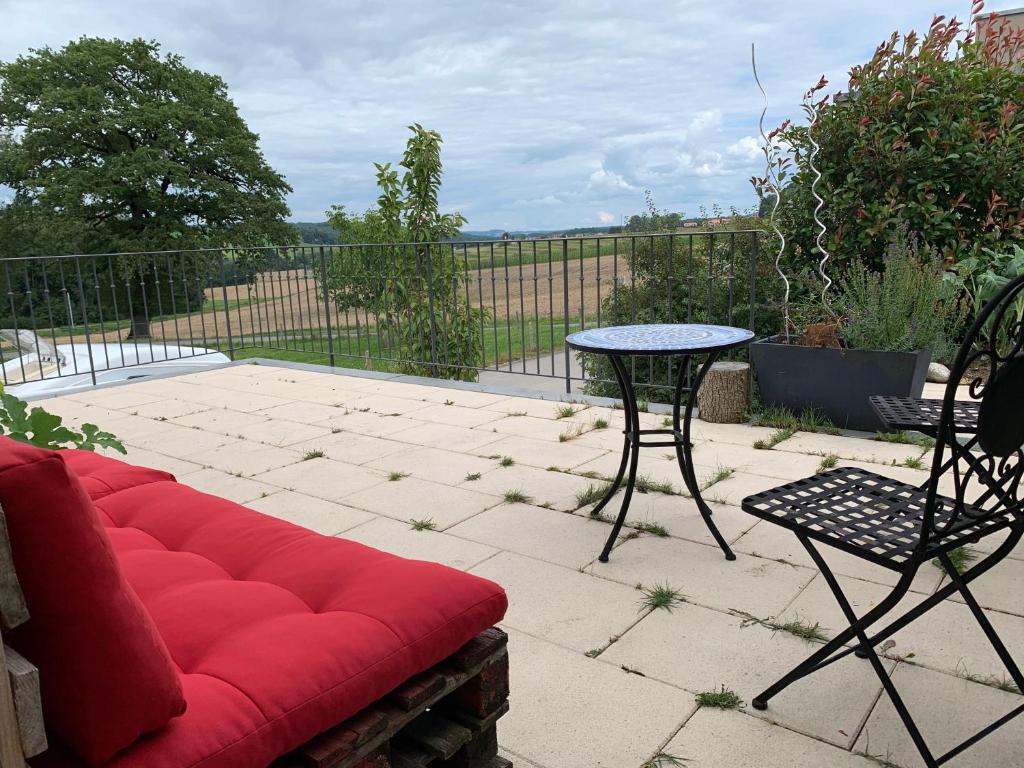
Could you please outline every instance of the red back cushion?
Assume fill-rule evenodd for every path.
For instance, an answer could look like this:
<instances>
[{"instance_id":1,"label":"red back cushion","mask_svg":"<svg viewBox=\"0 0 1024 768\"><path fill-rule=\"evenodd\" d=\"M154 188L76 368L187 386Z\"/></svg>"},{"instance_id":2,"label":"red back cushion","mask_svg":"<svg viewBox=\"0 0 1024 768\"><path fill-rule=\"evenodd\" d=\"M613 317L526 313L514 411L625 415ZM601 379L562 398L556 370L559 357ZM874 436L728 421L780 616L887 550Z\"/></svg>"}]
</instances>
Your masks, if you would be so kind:
<instances>
[{"instance_id":1,"label":"red back cushion","mask_svg":"<svg viewBox=\"0 0 1024 768\"><path fill-rule=\"evenodd\" d=\"M7 521L15 565L30 614L30 620L11 634L12 644L40 669L43 704L49 726L90 765L99 765L146 733L161 727L186 709L178 673L146 610L123 577L92 502L59 453L40 449L0 436L0 502Z\"/></svg>"}]
</instances>

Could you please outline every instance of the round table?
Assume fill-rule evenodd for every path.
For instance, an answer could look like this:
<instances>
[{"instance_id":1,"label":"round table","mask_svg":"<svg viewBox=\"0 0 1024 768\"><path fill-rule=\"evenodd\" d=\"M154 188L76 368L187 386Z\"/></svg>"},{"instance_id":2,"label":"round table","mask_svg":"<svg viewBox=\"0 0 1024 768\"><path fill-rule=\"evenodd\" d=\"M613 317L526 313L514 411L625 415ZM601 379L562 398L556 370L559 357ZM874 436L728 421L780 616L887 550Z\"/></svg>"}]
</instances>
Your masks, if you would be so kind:
<instances>
[{"instance_id":1,"label":"round table","mask_svg":"<svg viewBox=\"0 0 1024 768\"><path fill-rule=\"evenodd\" d=\"M619 513L599 560L606 562L625 521L636 482L639 448L673 446L684 482L708 528L728 560L734 560L735 556L712 520L712 511L703 499L692 463L690 432L695 395L708 369L723 352L750 344L754 334L750 330L726 326L695 324L648 324L597 328L580 331L566 336L566 343L575 350L608 356L621 392L625 417L623 454L617 474L608 491L591 513L598 515L617 492L626 478L626 487ZM675 356L680 358L674 392L671 429L641 429L634 384L623 361L623 356ZM689 358L694 355L707 355L693 383L681 419L681 403ZM642 441L644 435L672 435L671 440Z\"/></svg>"}]
</instances>

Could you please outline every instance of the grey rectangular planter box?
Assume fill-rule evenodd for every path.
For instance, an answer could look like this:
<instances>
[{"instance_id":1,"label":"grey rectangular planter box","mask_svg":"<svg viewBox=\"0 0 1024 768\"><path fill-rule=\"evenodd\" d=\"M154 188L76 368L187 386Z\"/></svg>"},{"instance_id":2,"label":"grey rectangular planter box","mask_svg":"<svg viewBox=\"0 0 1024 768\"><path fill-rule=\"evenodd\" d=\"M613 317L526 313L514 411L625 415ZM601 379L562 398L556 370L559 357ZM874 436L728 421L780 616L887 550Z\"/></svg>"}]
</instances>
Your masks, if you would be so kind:
<instances>
[{"instance_id":1,"label":"grey rectangular planter box","mask_svg":"<svg viewBox=\"0 0 1024 768\"><path fill-rule=\"evenodd\" d=\"M906 397L921 397L931 356L929 351L899 352L813 347L784 343L776 337L757 341L750 346L750 357L759 387L761 400L765 405L783 407L797 414L807 409L812 409L824 415L839 427L873 432L886 429L868 402L871 395L884 395Z\"/></svg>"}]
</instances>

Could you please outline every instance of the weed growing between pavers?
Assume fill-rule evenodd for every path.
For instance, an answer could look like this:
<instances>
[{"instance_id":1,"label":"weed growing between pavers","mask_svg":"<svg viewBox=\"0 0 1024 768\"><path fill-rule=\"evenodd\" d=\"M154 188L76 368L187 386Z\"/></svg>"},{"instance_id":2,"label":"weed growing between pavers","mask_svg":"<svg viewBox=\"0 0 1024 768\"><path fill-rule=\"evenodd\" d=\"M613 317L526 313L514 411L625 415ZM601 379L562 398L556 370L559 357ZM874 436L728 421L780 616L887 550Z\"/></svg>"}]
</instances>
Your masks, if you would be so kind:
<instances>
[{"instance_id":1,"label":"weed growing between pavers","mask_svg":"<svg viewBox=\"0 0 1024 768\"><path fill-rule=\"evenodd\" d=\"M410 526L412 530L419 531L431 531L436 530L436 524L433 519L410 519Z\"/></svg>"},{"instance_id":2,"label":"weed growing between pavers","mask_svg":"<svg viewBox=\"0 0 1024 768\"><path fill-rule=\"evenodd\" d=\"M503 495L504 501L508 503L532 503L532 498L520 489L511 489L505 491Z\"/></svg>"},{"instance_id":3,"label":"weed growing between pavers","mask_svg":"<svg viewBox=\"0 0 1024 768\"><path fill-rule=\"evenodd\" d=\"M818 467L819 471L824 471L836 467L838 463L839 458L837 454L831 453L824 457Z\"/></svg>"},{"instance_id":4,"label":"weed growing between pavers","mask_svg":"<svg viewBox=\"0 0 1024 768\"><path fill-rule=\"evenodd\" d=\"M958 574L962 574L966 569L969 563L977 558L976 553L967 546L962 546L947 552L948 556L951 562ZM932 565L946 572L946 570L942 562L938 558L932 559Z\"/></svg>"},{"instance_id":5,"label":"weed growing between pavers","mask_svg":"<svg viewBox=\"0 0 1024 768\"><path fill-rule=\"evenodd\" d=\"M935 440L928 436L921 434L904 431L896 431L894 432L877 432L874 439L877 441L899 444L916 445L927 450L935 446Z\"/></svg>"},{"instance_id":6,"label":"weed growing between pavers","mask_svg":"<svg viewBox=\"0 0 1024 768\"><path fill-rule=\"evenodd\" d=\"M568 442L582 435L586 430L585 424L579 423L571 428L559 434L559 442Z\"/></svg>"},{"instance_id":7,"label":"weed growing between pavers","mask_svg":"<svg viewBox=\"0 0 1024 768\"><path fill-rule=\"evenodd\" d=\"M669 532L665 527L658 523L650 521L640 521L632 524L632 528L641 533L645 533L659 537L669 537Z\"/></svg>"},{"instance_id":8,"label":"weed growing between pavers","mask_svg":"<svg viewBox=\"0 0 1024 768\"><path fill-rule=\"evenodd\" d=\"M578 509L591 504L594 504L601 500L611 487L612 483L606 483L602 485L589 484L586 489L576 492L575 497Z\"/></svg>"},{"instance_id":9,"label":"weed growing between pavers","mask_svg":"<svg viewBox=\"0 0 1024 768\"><path fill-rule=\"evenodd\" d=\"M681 592L665 583L666 584L657 584L650 588L638 586L642 594L640 602L641 610L647 609L651 611L661 609L671 612L673 607L685 601L684 596Z\"/></svg>"},{"instance_id":10,"label":"weed growing between pavers","mask_svg":"<svg viewBox=\"0 0 1024 768\"><path fill-rule=\"evenodd\" d=\"M733 691L722 685L718 691L709 691L698 693L695 697L696 703L702 706L724 709L735 709L741 707L744 703L742 699Z\"/></svg>"},{"instance_id":11,"label":"weed growing between pavers","mask_svg":"<svg viewBox=\"0 0 1024 768\"><path fill-rule=\"evenodd\" d=\"M734 468L719 465L715 472L710 475L701 486L701 491L706 490L712 486L730 477L735 472Z\"/></svg>"},{"instance_id":12,"label":"weed growing between pavers","mask_svg":"<svg viewBox=\"0 0 1024 768\"><path fill-rule=\"evenodd\" d=\"M795 434L795 430L791 428L782 428L775 430L769 438L756 440L753 444L753 448L761 450L768 450L774 448L774 446L790 438Z\"/></svg>"}]
</instances>

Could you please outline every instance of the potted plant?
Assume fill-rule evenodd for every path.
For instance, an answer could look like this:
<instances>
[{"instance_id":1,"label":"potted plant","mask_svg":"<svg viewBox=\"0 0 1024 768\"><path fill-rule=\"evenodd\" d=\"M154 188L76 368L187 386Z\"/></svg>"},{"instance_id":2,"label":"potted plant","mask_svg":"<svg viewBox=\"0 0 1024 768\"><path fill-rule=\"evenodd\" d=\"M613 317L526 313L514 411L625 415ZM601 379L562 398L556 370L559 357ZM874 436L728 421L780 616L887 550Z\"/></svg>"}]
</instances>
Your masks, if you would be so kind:
<instances>
[{"instance_id":1,"label":"potted plant","mask_svg":"<svg viewBox=\"0 0 1024 768\"><path fill-rule=\"evenodd\" d=\"M751 358L763 401L799 411L809 408L820 411L841 427L876 430L882 427L869 405L870 395L920 396L930 356L941 358L958 316L956 297L972 296L968 279L1024 237L1024 144L1017 139L1024 127L1024 110L1017 109L1024 73L1016 64L1024 41L999 18L980 18L981 1L971 9L979 35L953 18L936 17L925 34L891 35L865 64L851 68L847 92L823 96L824 78L804 96L805 124L786 123L762 138L768 172L753 183L771 211L771 227L779 242L774 263L785 290L781 335L752 344Z\"/></svg>"},{"instance_id":2,"label":"potted plant","mask_svg":"<svg viewBox=\"0 0 1024 768\"><path fill-rule=\"evenodd\" d=\"M950 300L941 259L932 251L919 245L916 237L904 227L888 248L881 273L872 270L862 261L854 261L837 281L835 302L829 305L834 314L824 322L807 322L801 335L783 334L755 342L749 350L764 404L783 407L797 413L810 409L820 413L841 428L875 431L885 428L868 402L871 394L920 398L931 358L945 359L950 349L949 336L959 317L954 300ZM814 302L793 307L790 321L820 318L822 306Z\"/></svg>"}]
</instances>

